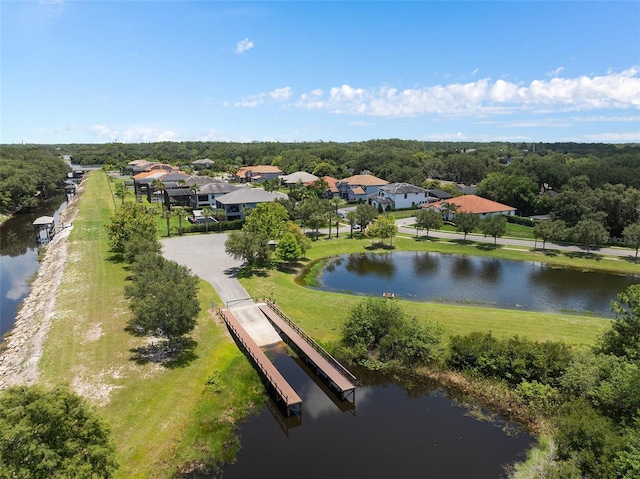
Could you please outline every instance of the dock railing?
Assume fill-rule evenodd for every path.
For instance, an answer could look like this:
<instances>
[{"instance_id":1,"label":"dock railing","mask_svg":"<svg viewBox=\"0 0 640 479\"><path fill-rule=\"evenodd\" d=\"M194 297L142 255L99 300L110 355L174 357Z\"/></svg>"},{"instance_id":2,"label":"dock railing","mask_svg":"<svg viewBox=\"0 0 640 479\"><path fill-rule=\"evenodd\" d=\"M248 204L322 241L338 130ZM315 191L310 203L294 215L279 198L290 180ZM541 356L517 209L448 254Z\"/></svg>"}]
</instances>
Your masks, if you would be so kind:
<instances>
[{"instance_id":1,"label":"dock railing","mask_svg":"<svg viewBox=\"0 0 640 479\"><path fill-rule=\"evenodd\" d=\"M352 382L354 386L357 384L357 378L323 348L294 322L272 301L268 299L265 299L266 304L281 318L292 328L327 361L334 366L334 367L343 377Z\"/></svg>"},{"instance_id":2,"label":"dock railing","mask_svg":"<svg viewBox=\"0 0 640 479\"><path fill-rule=\"evenodd\" d=\"M280 397L282 397L288 406L288 397L282 389L278 387L277 383L263 366L260 360L257 358L252 350L245 341L242 334L240 334L225 314L223 310L219 308L218 311L231 331L233 332L235 337L240 341L244 348L265 377L274 388Z\"/></svg>"}]
</instances>

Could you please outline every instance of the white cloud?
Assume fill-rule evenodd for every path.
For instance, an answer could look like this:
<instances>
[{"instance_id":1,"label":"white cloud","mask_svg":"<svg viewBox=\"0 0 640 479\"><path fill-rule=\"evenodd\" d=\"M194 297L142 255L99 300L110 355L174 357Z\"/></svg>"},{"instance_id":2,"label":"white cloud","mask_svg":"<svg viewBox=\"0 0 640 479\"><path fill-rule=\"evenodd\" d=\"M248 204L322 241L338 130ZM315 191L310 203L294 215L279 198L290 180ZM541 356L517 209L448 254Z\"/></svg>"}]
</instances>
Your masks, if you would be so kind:
<instances>
[{"instance_id":1,"label":"white cloud","mask_svg":"<svg viewBox=\"0 0 640 479\"><path fill-rule=\"evenodd\" d=\"M564 69L563 65L555 69L548 72L546 74L547 77L555 77L559 75Z\"/></svg>"},{"instance_id":2,"label":"white cloud","mask_svg":"<svg viewBox=\"0 0 640 479\"><path fill-rule=\"evenodd\" d=\"M246 38L237 43L236 48L236 53L238 54L242 54L246 51L251 50L254 46L254 42L248 38Z\"/></svg>"},{"instance_id":3,"label":"white cloud","mask_svg":"<svg viewBox=\"0 0 640 479\"><path fill-rule=\"evenodd\" d=\"M457 83L402 90L387 86L367 89L346 85L331 88L326 96L320 89L301 95L295 106L313 110L325 110L333 113L393 117L408 117L429 114L456 116L482 116L520 111L534 111L539 114L563 111L580 111L598 109L613 109L640 108L640 68L634 67L618 73L610 72L602 76L570 78L554 78L547 80L533 80L529 84L515 83L500 79L493 82L488 78L466 83Z\"/></svg>"},{"instance_id":4,"label":"white cloud","mask_svg":"<svg viewBox=\"0 0 640 479\"><path fill-rule=\"evenodd\" d=\"M282 102L290 99L293 93L291 87L287 87L279 88L269 92L252 95L245 97L240 101L235 103L235 106L247 107L248 108L253 108L263 104L268 101L277 102Z\"/></svg>"}]
</instances>

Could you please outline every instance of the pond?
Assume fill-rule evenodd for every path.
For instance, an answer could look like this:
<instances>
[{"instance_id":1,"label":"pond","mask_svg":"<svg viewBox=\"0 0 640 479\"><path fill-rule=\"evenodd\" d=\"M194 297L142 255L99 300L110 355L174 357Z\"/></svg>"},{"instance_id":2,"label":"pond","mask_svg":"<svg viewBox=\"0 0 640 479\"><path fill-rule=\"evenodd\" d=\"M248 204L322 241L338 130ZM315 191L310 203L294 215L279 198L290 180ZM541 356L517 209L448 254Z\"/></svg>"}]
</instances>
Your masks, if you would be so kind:
<instances>
[{"instance_id":1,"label":"pond","mask_svg":"<svg viewBox=\"0 0 640 479\"><path fill-rule=\"evenodd\" d=\"M65 195L59 195L43 203L33 210L26 213L15 215L0 226L0 276L2 280L0 284L0 338L10 331L13 327L17 310L22 301L30 292L29 280L37 271L39 267L38 256L38 248L32 223L37 218L41 216L54 216L57 223L60 212L66 207L66 199Z\"/></svg>"},{"instance_id":2,"label":"pond","mask_svg":"<svg viewBox=\"0 0 640 479\"><path fill-rule=\"evenodd\" d=\"M396 252L384 254L370 253L342 255L331 258L327 262L319 279L321 290L378 296L390 291L400 297L413 300L450 303L535 311L589 314L611 318L610 302L630 285L640 283L640 277L633 275L620 275L596 271L586 271L562 267L553 267L542 263L507 260L488 257L418 252Z\"/></svg>"},{"instance_id":3,"label":"pond","mask_svg":"<svg viewBox=\"0 0 640 479\"><path fill-rule=\"evenodd\" d=\"M491 422L478 420L433 383L423 382L404 388L381 374L355 370L362 384L356 391L355 406L330 399L303 368L303 364L278 347L269 352L276 366L303 399L301 421L288 429L281 427L268 407L241 427L241 447L235 464L225 466L222 473L223 479L268 477L287 478L385 478L472 477L476 479L506 477L504 466L523 459L533 440L530 435L499 419Z\"/></svg>"}]
</instances>

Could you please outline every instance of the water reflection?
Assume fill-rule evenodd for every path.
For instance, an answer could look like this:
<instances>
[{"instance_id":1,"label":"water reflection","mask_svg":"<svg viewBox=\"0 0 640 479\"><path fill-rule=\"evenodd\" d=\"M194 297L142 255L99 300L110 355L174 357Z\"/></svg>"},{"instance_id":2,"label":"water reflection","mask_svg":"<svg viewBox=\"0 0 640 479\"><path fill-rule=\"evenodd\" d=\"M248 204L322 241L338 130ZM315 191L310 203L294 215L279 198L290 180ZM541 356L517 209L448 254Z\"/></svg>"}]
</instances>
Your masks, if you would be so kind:
<instances>
[{"instance_id":1,"label":"water reflection","mask_svg":"<svg viewBox=\"0 0 640 479\"><path fill-rule=\"evenodd\" d=\"M468 416L467 410L450 399L446 393L428 381L399 385L383 375L359 370L353 371L362 381L356 392L356 413L343 413L300 368L295 360L282 352L273 357L275 364L303 399L302 424L284 433L267 409L251 419L241 429L241 447L236 464L225 466L222 475L223 479L258 477L296 478L361 477L377 478L452 477L494 478L504 476L504 465L523 459L525 451L533 440L528 434L520 432L510 436L504 432L502 423L480 422Z\"/></svg>"},{"instance_id":2,"label":"water reflection","mask_svg":"<svg viewBox=\"0 0 640 479\"><path fill-rule=\"evenodd\" d=\"M12 329L17 309L22 300L28 295L30 288L28 281L37 271L39 266L37 259L38 253L36 240L32 223L38 216L54 216L58 222L59 215L66 204L64 195L51 199L30 212L16 215L5 222L0 228L0 291L0 336L4 335Z\"/></svg>"},{"instance_id":3,"label":"water reflection","mask_svg":"<svg viewBox=\"0 0 640 479\"><path fill-rule=\"evenodd\" d=\"M439 263L437 255L424 254L416 253L413 257L413 269L416 274L423 276L427 276L434 272L438 271Z\"/></svg>"},{"instance_id":4,"label":"water reflection","mask_svg":"<svg viewBox=\"0 0 640 479\"><path fill-rule=\"evenodd\" d=\"M348 261L346 266L346 270L352 273L360 275L365 273L376 277L389 279L394 277L396 268L393 260L390 254L378 254L374 255L360 254L353 254L348 256Z\"/></svg>"},{"instance_id":5,"label":"water reflection","mask_svg":"<svg viewBox=\"0 0 640 479\"><path fill-rule=\"evenodd\" d=\"M387 291L393 292L398 296L419 300L480 305L513 309L555 312L590 312L600 316L613 317L609 303L630 285L640 282L640 277L632 275L626 276L594 271L585 271L569 268L553 268L540 263L513 261L495 258L433 253L398 252L381 255L371 253L339 256L329 262L333 268L324 270L320 279L323 290L348 292L378 296Z\"/></svg>"}]
</instances>

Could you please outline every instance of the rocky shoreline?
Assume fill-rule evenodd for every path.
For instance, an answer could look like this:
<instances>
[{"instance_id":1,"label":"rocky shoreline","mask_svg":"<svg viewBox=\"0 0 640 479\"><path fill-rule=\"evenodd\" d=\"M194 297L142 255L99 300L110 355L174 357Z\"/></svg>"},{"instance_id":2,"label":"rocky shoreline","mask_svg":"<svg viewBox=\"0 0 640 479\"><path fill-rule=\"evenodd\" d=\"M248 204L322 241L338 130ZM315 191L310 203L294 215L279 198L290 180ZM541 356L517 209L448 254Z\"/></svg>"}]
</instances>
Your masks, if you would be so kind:
<instances>
[{"instance_id":1,"label":"rocky shoreline","mask_svg":"<svg viewBox=\"0 0 640 479\"><path fill-rule=\"evenodd\" d=\"M0 356L0 390L17 385L31 385L37 382L39 375L38 365L43 351L44 345L55 311L57 293L63 277L67 258L68 236L72 227L68 227L57 233L49 244L35 279L32 284L30 293L22 303L12 330L6 338ZM60 223L72 224L78 210L78 203L84 190L84 180L79 186L75 195L60 214Z\"/></svg>"}]
</instances>

